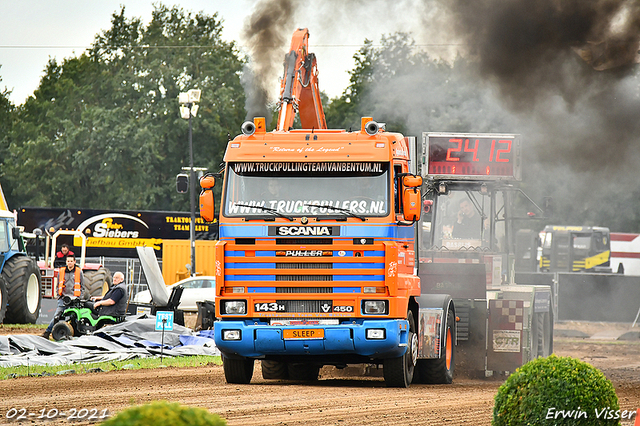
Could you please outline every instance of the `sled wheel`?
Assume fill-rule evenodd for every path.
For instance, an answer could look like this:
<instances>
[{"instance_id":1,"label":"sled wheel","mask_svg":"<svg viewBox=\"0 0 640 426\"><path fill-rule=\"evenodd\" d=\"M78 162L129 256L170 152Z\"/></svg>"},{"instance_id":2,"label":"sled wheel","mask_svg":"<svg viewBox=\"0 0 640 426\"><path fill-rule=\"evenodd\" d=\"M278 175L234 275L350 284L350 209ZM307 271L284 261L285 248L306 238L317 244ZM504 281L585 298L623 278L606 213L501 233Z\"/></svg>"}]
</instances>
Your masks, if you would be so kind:
<instances>
[{"instance_id":1,"label":"sled wheel","mask_svg":"<svg viewBox=\"0 0 640 426\"><path fill-rule=\"evenodd\" d=\"M533 315L531 327L531 336L532 346L531 353L532 357L547 357L552 353L553 341L553 337L552 314L549 312L540 312Z\"/></svg>"}]
</instances>

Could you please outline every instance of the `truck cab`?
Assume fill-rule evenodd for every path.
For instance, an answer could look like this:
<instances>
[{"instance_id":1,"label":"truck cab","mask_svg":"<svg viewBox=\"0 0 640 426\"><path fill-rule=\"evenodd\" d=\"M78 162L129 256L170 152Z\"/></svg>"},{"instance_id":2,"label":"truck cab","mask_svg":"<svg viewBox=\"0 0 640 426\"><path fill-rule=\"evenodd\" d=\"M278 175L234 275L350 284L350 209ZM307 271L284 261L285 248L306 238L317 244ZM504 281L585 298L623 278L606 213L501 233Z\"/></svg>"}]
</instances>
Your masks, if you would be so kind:
<instances>
[{"instance_id":1,"label":"truck cab","mask_svg":"<svg viewBox=\"0 0 640 426\"><path fill-rule=\"evenodd\" d=\"M610 261L611 253L610 230L604 227L547 225L543 231L542 251L539 266L541 272L596 272L611 273Z\"/></svg>"},{"instance_id":2,"label":"truck cab","mask_svg":"<svg viewBox=\"0 0 640 426\"><path fill-rule=\"evenodd\" d=\"M223 354L227 381L248 382L255 358L263 361L263 372L286 369L288 378L316 378L321 365L345 366L349 363L381 363L389 373L388 384L406 386L411 382L418 354L416 327L418 314L415 298L420 295L420 284L416 273L416 229L421 203L420 187L422 179L411 172L408 141L401 135L383 131L368 117L358 133L339 130L298 130L264 133L260 119L249 131L230 142L225 155L226 166L219 223L220 240L216 247L217 286L215 336L216 344Z\"/></svg>"}]
</instances>

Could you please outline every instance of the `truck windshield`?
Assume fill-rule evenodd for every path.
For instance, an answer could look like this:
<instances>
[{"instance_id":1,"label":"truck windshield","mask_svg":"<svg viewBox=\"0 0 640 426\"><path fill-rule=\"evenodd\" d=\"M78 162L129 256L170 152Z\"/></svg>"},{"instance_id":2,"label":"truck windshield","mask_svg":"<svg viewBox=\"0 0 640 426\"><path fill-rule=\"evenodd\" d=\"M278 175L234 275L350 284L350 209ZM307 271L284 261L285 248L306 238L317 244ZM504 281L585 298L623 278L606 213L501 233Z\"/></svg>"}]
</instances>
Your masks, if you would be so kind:
<instances>
[{"instance_id":1,"label":"truck windshield","mask_svg":"<svg viewBox=\"0 0 640 426\"><path fill-rule=\"evenodd\" d=\"M482 194L478 191L453 190L445 194L437 195L435 221L432 225L435 246L454 250L468 248L489 247L491 238L490 237L491 203L489 194ZM496 224L494 244L502 245L504 234L504 222ZM504 205L502 194L497 193L498 216L503 215L504 211L500 207Z\"/></svg>"},{"instance_id":2,"label":"truck windshield","mask_svg":"<svg viewBox=\"0 0 640 426\"><path fill-rule=\"evenodd\" d=\"M269 208L281 214L292 216L343 216L347 213L337 209L345 209L354 214L365 216L387 216L389 209L389 164L373 162L345 163L328 163L231 163L228 168L224 204L224 215L232 217L264 216Z\"/></svg>"}]
</instances>

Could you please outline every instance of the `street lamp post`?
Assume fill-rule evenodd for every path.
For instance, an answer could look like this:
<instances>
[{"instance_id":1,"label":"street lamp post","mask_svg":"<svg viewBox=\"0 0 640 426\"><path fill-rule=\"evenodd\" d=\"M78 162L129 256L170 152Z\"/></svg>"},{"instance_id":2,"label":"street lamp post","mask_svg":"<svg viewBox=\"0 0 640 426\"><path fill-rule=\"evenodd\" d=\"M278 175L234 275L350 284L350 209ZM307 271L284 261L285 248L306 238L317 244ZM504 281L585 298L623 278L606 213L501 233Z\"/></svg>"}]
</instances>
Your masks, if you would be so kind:
<instances>
[{"instance_id":1,"label":"street lamp post","mask_svg":"<svg viewBox=\"0 0 640 426\"><path fill-rule=\"evenodd\" d=\"M201 91L197 89L192 89L185 93L180 93L179 98L181 118L188 119L189 130L188 132L190 160L189 167L190 201L191 216L190 221L190 234L191 256L191 268L190 275L195 277L196 273L195 234L195 183L196 177L194 168L193 157L192 130L192 118L197 115L198 106L197 104L200 100Z\"/></svg>"}]
</instances>

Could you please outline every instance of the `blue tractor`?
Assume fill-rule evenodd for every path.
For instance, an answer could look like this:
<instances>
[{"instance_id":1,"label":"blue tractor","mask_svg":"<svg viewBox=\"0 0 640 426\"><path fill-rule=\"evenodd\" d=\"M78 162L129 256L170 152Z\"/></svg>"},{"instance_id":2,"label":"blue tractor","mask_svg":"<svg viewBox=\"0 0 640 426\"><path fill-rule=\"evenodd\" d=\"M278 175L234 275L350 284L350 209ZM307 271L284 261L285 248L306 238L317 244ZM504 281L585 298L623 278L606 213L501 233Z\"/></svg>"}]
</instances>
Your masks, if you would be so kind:
<instances>
[{"instance_id":1,"label":"blue tractor","mask_svg":"<svg viewBox=\"0 0 640 426\"><path fill-rule=\"evenodd\" d=\"M35 323L39 315L41 300L41 275L36 261L27 255L23 241L13 213L0 209L0 322L20 324L25 323Z\"/></svg>"}]
</instances>

